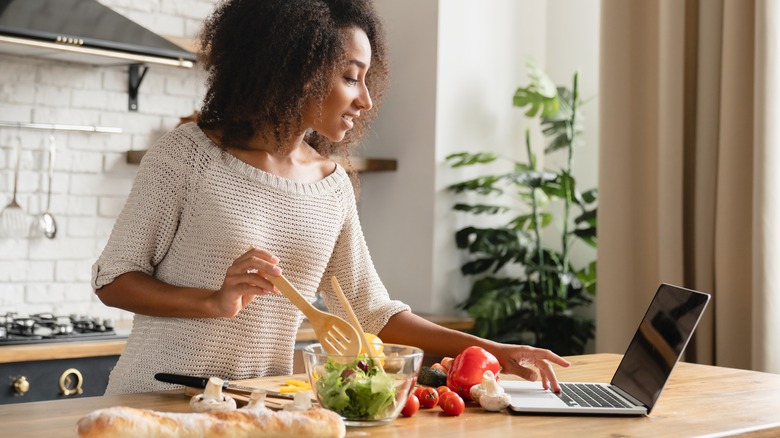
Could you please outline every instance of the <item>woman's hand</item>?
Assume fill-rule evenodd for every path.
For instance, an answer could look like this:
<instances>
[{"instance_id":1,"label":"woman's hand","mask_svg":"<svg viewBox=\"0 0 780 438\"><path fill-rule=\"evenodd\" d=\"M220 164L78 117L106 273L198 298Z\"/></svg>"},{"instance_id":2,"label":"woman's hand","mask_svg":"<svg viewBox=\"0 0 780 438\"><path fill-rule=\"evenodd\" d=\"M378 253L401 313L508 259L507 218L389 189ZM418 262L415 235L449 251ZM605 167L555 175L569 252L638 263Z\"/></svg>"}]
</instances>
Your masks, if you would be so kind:
<instances>
[{"instance_id":1,"label":"woman's hand","mask_svg":"<svg viewBox=\"0 0 780 438\"><path fill-rule=\"evenodd\" d=\"M220 316L233 317L253 300L255 296L279 292L266 277L281 275L281 269L277 265L279 261L277 257L266 251L252 247L249 251L238 257L228 269L221 288L211 296L217 312Z\"/></svg>"},{"instance_id":2,"label":"woman's hand","mask_svg":"<svg viewBox=\"0 0 780 438\"><path fill-rule=\"evenodd\" d=\"M550 350L521 345L499 344L499 348L493 351L499 360L502 367L502 372L514 374L530 381L536 381L540 375L544 389L551 389L556 392L560 392L560 388L553 368L553 364L565 367L569 367L570 363ZM534 366L536 370L532 369Z\"/></svg>"}]
</instances>

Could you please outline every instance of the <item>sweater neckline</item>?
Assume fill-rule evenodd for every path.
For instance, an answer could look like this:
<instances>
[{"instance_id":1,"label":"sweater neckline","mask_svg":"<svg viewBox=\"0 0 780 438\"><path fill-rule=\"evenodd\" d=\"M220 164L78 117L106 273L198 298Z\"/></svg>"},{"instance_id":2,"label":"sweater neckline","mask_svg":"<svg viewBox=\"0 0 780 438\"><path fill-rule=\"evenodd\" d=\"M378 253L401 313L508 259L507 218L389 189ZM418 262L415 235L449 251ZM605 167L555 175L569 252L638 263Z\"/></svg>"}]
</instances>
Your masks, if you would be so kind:
<instances>
[{"instance_id":1,"label":"sweater neckline","mask_svg":"<svg viewBox=\"0 0 780 438\"><path fill-rule=\"evenodd\" d=\"M347 172L338 162L334 171L324 178L318 181L307 183L294 181L262 170L244 162L216 145L195 122L190 122L180 127L193 136L197 143L203 145L207 154L213 158L219 161L232 170L264 185L270 186L286 192L302 194L320 194L332 192L334 188L339 187L344 181L349 179Z\"/></svg>"}]
</instances>

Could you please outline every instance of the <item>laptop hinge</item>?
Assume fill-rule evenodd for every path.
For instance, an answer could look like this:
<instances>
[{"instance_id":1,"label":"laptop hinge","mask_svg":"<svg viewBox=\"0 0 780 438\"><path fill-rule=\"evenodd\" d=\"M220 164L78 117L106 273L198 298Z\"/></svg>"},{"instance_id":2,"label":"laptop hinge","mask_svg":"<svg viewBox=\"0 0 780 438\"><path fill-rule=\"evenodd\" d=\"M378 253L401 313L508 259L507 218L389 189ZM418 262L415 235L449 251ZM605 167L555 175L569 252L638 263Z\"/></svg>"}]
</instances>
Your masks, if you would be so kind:
<instances>
[{"instance_id":1,"label":"laptop hinge","mask_svg":"<svg viewBox=\"0 0 780 438\"><path fill-rule=\"evenodd\" d=\"M624 398L633 404L637 406L639 406L647 408L647 406L643 403L632 396L622 389L615 385L610 385L611 389L612 389Z\"/></svg>"}]
</instances>

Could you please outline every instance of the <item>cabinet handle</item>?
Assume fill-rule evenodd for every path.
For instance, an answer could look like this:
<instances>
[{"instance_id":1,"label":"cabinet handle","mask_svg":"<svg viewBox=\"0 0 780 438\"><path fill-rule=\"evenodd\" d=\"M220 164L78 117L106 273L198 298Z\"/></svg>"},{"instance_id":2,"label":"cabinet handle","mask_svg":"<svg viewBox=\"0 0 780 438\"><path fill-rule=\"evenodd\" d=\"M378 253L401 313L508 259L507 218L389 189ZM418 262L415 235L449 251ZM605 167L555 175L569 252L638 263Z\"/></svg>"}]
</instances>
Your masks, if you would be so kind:
<instances>
[{"instance_id":1,"label":"cabinet handle","mask_svg":"<svg viewBox=\"0 0 780 438\"><path fill-rule=\"evenodd\" d=\"M59 380L59 387L63 395L67 396L74 395L79 395L83 393L82 385L83 383L83 377L79 370L71 367L63 372ZM75 376L76 381L74 386L72 385L73 381L73 376Z\"/></svg>"}]
</instances>

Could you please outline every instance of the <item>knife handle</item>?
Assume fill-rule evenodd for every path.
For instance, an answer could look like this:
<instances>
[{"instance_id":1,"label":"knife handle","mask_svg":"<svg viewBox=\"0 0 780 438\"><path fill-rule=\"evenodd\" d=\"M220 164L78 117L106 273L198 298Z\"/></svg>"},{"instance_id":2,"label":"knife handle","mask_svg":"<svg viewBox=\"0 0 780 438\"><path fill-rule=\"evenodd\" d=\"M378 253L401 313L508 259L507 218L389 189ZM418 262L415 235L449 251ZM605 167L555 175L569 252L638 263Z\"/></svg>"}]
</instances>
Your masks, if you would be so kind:
<instances>
[{"instance_id":1,"label":"knife handle","mask_svg":"<svg viewBox=\"0 0 780 438\"><path fill-rule=\"evenodd\" d=\"M165 373L158 373L154 376L156 380L168 383L184 385L185 386L199 388L206 388L209 379L207 378L189 376ZM229 383L228 381L223 381L223 388L227 387Z\"/></svg>"}]
</instances>

